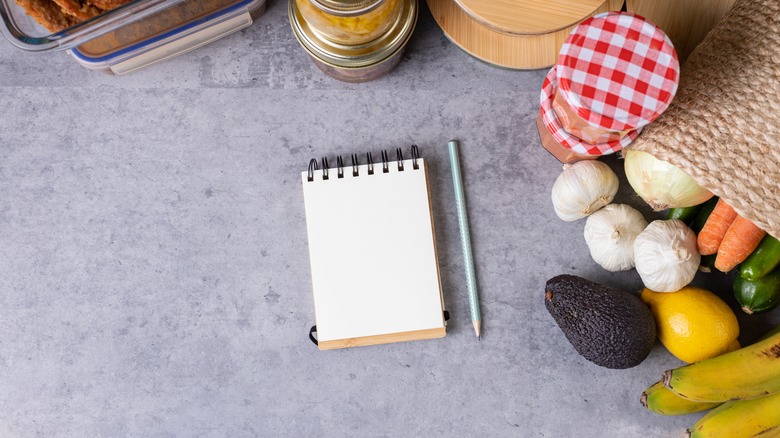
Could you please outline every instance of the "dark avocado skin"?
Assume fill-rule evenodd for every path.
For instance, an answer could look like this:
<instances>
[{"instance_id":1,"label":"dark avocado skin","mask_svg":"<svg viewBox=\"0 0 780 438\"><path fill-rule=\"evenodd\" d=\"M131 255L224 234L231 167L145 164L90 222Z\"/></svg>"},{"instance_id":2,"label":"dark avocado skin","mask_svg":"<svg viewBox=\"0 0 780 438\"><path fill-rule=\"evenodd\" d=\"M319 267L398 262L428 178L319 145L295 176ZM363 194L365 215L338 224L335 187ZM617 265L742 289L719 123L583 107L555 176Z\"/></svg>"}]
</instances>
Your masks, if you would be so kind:
<instances>
[{"instance_id":1,"label":"dark avocado skin","mask_svg":"<svg viewBox=\"0 0 780 438\"><path fill-rule=\"evenodd\" d=\"M545 304L547 309L578 353L595 364L612 369L624 369L634 367L643 361L652 349L656 339L656 327L654 319L648 307L635 295L609 287L572 275L559 275L547 281L545 292Z\"/></svg>"}]
</instances>

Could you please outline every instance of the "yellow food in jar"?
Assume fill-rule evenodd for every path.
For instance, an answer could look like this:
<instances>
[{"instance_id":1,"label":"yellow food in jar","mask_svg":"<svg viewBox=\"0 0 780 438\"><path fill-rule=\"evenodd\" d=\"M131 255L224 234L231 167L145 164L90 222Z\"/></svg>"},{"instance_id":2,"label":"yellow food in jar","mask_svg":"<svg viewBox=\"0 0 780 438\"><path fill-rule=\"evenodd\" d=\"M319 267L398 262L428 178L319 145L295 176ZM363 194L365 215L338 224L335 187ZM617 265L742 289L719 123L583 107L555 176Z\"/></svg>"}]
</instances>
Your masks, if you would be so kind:
<instances>
[{"instance_id":1,"label":"yellow food in jar","mask_svg":"<svg viewBox=\"0 0 780 438\"><path fill-rule=\"evenodd\" d=\"M401 0L386 0L378 7L368 12L353 16L339 16L327 13L314 6L310 0L295 0L297 8L310 27L332 42L349 45L360 45L376 39L388 30L396 20L401 10Z\"/></svg>"}]
</instances>

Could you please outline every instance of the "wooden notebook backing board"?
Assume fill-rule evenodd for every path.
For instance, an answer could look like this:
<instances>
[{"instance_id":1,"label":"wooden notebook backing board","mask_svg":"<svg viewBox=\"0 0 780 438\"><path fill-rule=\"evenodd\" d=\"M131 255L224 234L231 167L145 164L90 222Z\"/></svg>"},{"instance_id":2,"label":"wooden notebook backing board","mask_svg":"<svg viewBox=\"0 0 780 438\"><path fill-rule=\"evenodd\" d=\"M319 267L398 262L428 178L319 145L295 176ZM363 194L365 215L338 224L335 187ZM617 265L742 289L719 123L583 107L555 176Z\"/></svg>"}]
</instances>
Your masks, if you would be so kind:
<instances>
[{"instance_id":1,"label":"wooden notebook backing board","mask_svg":"<svg viewBox=\"0 0 780 438\"><path fill-rule=\"evenodd\" d=\"M447 37L467 53L485 62L500 67L514 69L537 69L549 67L556 63L559 50L569 33L578 23L592 15L613 10L620 10L623 0L478 0L427 0L432 15Z\"/></svg>"}]
</instances>

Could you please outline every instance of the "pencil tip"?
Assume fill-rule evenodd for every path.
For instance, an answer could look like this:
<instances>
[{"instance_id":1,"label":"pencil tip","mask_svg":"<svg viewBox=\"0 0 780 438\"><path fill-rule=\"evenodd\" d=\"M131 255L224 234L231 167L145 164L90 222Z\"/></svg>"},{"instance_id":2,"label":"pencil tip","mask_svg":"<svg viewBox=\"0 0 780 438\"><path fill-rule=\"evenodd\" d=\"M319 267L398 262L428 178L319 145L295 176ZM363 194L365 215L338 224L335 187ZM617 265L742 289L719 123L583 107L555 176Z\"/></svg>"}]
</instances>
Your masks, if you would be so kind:
<instances>
[{"instance_id":1,"label":"pencil tip","mask_svg":"<svg viewBox=\"0 0 780 438\"><path fill-rule=\"evenodd\" d=\"M474 320L473 323L476 335L479 341L480 339L481 341L481 321L479 320Z\"/></svg>"}]
</instances>

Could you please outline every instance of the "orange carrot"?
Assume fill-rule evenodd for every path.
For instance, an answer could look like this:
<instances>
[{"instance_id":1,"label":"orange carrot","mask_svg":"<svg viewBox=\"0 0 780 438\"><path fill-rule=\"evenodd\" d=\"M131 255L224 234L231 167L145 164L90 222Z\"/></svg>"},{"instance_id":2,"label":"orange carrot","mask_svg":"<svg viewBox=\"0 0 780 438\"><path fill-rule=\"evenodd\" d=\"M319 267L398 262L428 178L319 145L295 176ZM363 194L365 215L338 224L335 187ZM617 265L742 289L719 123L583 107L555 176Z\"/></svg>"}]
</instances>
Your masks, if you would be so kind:
<instances>
[{"instance_id":1,"label":"orange carrot","mask_svg":"<svg viewBox=\"0 0 780 438\"><path fill-rule=\"evenodd\" d=\"M738 215L731 225L723 238L718 251L715 263L715 268L723 272L728 272L742 262L755 250L766 233L750 221Z\"/></svg>"},{"instance_id":2,"label":"orange carrot","mask_svg":"<svg viewBox=\"0 0 780 438\"><path fill-rule=\"evenodd\" d=\"M720 198L716 205L698 236L698 248L701 255L707 255L716 254L727 231L738 214L727 204Z\"/></svg>"}]
</instances>

